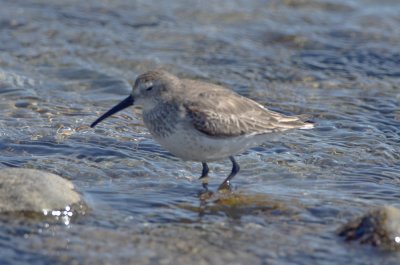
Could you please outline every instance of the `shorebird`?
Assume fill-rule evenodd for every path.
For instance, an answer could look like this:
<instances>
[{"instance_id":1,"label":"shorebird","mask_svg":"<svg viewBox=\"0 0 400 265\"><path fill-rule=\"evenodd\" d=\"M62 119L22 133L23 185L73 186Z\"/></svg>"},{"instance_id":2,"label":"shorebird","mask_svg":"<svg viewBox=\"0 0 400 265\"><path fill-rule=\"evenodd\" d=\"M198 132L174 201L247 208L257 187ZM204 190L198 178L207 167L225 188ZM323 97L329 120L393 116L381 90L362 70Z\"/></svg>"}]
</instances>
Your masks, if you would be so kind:
<instances>
[{"instance_id":1,"label":"shorebird","mask_svg":"<svg viewBox=\"0 0 400 265\"><path fill-rule=\"evenodd\" d=\"M233 91L218 85L189 79L181 79L174 75L162 70L155 70L143 74L137 77L131 93L128 97L105 113L91 124L92 128L106 118L134 104L142 106L142 114L144 123L156 141L175 156L185 160L202 162L202 172L200 179L208 177L209 169L208 162L229 158L232 163L232 170L219 187L219 190L230 189L230 181L239 172L240 168L234 157L239 154L266 141L269 133L281 132L292 129L313 129L313 124L302 119L298 116L288 116L269 110L260 104Z\"/></svg>"}]
</instances>

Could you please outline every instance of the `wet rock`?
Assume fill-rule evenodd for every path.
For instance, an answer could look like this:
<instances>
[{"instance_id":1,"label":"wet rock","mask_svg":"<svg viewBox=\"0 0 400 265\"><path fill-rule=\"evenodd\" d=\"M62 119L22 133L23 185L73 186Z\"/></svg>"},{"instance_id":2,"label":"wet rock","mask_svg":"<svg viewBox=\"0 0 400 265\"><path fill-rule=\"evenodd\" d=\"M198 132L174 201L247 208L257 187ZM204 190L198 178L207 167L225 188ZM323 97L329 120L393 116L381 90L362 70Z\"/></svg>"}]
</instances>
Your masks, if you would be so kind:
<instances>
[{"instance_id":1,"label":"wet rock","mask_svg":"<svg viewBox=\"0 0 400 265\"><path fill-rule=\"evenodd\" d=\"M74 189L73 183L57 175L39 170L18 168L0 169L0 213L27 212L32 213L36 212L41 213L46 213L51 210L57 210L70 209L70 206L80 203L81 199L79 195Z\"/></svg>"},{"instance_id":2,"label":"wet rock","mask_svg":"<svg viewBox=\"0 0 400 265\"><path fill-rule=\"evenodd\" d=\"M363 216L351 221L340 229L338 233L339 235L344 237L348 241L356 241L362 244L368 244L381 247L385 249L400 250L400 209L392 206L384 206L371 211Z\"/></svg>"}]
</instances>

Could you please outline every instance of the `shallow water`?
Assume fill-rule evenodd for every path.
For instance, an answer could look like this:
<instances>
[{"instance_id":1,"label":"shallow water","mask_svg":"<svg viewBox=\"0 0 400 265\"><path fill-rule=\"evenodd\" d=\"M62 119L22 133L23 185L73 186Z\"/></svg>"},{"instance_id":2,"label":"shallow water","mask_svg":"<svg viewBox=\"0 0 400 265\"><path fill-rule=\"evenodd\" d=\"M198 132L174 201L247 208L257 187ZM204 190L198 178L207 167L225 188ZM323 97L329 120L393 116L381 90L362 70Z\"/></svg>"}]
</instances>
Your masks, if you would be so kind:
<instances>
[{"instance_id":1,"label":"shallow water","mask_svg":"<svg viewBox=\"0 0 400 265\"><path fill-rule=\"evenodd\" d=\"M400 2L393 0L362 0L208 1L206 5L201 1L74 1L56 3L45 1L1 1L0 18L0 131L0 167L24 167L48 170L71 180L85 199L90 209L86 215L75 218L67 225L61 221L3 220L0 230L0 264L169 264L397 264L400 255L345 242L336 235L337 228L347 220L378 205L390 204L399 207L400 145L400 26ZM119 113L92 130L88 126L96 117L128 95L131 83L139 73L160 66L178 75L222 84L271 108L286 114L311 114L317 125L316 130L296 131L271 136L271 140L237 158L242 170L234 180L233 195L214 194L209 199L199 195L201 184L197 179L201 171L200 163L184 162L172 156L156 144L142 124L139 108ZM229 160L211 164L210 188L214 191L230 170Z\"/></svg>"}]
</instances>

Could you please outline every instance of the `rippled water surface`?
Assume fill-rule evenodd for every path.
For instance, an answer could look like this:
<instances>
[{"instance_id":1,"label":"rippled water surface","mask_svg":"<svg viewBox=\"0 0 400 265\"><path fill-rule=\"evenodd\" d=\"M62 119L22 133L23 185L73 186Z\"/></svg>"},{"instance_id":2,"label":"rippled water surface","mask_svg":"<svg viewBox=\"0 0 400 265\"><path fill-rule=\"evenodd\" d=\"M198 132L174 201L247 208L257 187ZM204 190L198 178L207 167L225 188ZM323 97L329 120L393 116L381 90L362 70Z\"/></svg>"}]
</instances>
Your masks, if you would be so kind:
<instances>
[{"instance_id":1,"label":"rippled water surface","mask_svg":"<svg viewBox=\"0 0 400 265\"><path fill-rule=\"evenodd\" d=\"M349 219L378 205L390 204L400 207L400 1L380 0L190 1L5 1L0 1L0 167L21 167L42 169L59 174L73 182L88 204L89 212L72 220L70 224L5 220L0 227L1 264L213 264L397 264L400 255L345 242L335 234L338 227ZM233 181L234 193L226 196L216 193L209 198L200 197L201 184L197 179L201 171L200 163L185 162L172 156L156 143L143 125L139 109L131 109L117 114L93 130L87 126L102 113L127 95L136 75L159 66L180 76L204 80L224 85L277 111L287 114L310 114L317 125L315 130L290 132L271 136L270 140L238 157L242 170ZM210 189L214 191L230 170L229 160L211 163Z\"/></svg>"}]
</instances>

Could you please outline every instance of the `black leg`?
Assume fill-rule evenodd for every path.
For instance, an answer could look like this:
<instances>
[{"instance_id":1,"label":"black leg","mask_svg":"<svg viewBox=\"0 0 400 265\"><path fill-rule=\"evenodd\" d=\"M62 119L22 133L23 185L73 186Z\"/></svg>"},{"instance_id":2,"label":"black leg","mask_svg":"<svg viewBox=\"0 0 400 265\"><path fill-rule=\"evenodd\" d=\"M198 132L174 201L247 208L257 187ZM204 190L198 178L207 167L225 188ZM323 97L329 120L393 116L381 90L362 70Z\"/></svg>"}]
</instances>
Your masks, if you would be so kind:
<instances>
[{"instance_id":1,"label":"black leg","mask_svg":"<svg viewBox=\"0 0 400 265\"><path fill-rule=\"evenodd\" d=\"M232 168L231 172L228 176L219 187L218 190L226 190L224 189L230 190L230 180L239 172L240 168L239 164L236 162L233 156L232 156L230 157L229 157L232 163Z\"/></svg>"},{"instance_id":2,"label":"black leg","mask_svg":"<svg viewBox=\"0 0 400 265\"><path fill-rule=\"evenodd\" d=\"M200 175L199 179L202 179L208 176L209 170L208 166L206 162L202 162L202 166L203 166L201 177Z\"/></svg>"},{"instance_id":3,"label":"black leg","mask_svg":"<svg viewBox=\"0 0 400 265\"><path fill-rule=\"evenodd\" d=\"M202 180L202 185L205 191L208 191L208 176L209 170L208 166L206 162L202 162L202 166L203 166L201 177L200 175L199 179Z\"/></svg>"}]
</instances>

